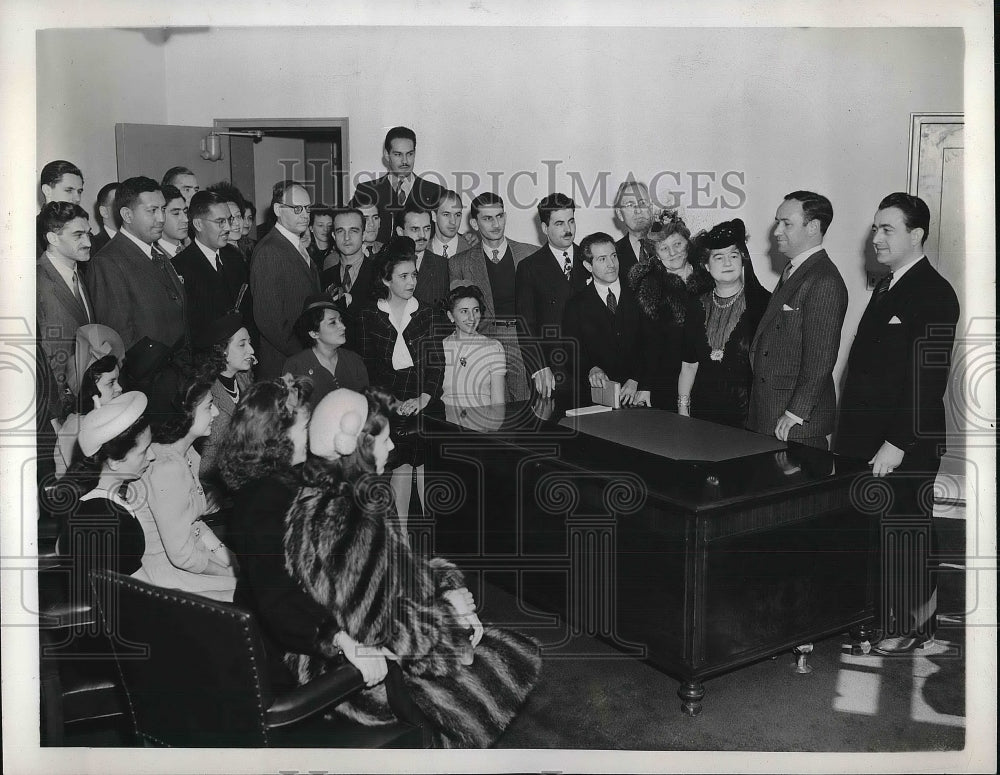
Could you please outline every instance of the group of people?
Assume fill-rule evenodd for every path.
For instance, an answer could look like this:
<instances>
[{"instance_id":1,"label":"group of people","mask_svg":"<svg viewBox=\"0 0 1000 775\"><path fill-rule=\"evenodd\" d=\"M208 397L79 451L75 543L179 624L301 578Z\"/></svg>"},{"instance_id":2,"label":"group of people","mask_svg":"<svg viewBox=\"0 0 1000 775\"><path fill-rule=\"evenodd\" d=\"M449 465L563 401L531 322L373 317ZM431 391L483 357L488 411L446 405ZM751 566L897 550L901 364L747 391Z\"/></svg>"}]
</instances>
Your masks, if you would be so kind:
<instances>
[{"instance_id":1,"label":"group of people","mask_svg":"<svg viewBox=\"0 0 1000 775\"><path fill-rule=\"evenodd\" d=\"M309 680L342 651L373 687L342 711L370 724L392 718L383 681L392 663L401 666L404 684L442 745L487 745L497 737L539 677L538 645L518 633L482 626L460 571L448 561L414 556L405 537L413 483L424 502L424 449L414 419L435 400L449 406L482 407L564 394L573 405L590 403L591 389L617 382L624 406L648 406L824 448L836 430L834 451L867 462L875 476L895 475L901 499L929 519L916 493L937 471L944 441L944 396L958 311L957 295L922 253L931 221L925 202L908 194L890 194L878 204L871 232L877 260L891 271L872 294L853 345L839 411L833 378L848 298L845 282L822 246L834 212L826 196L793 190L778 205L773 230L778 249L789 260L773 293L765 290L755 275L743 221L731 219L693 236L678 212L654 207L646 184L628 179L617 191L614 210L625 236L596 232L576 242L575 201L556 192L537 203L544 247L507 239L505 201L495 192L482 192L469 203L470 231L462 235L463 196L413 174L416 134L395 126L382 144L387 175L358 187L348 207L315 206L306 185L287 179L273 186L268 229L255 229L253 207L228 183L202 191L190 170L174 167L161 182L138 176L104 187L97 200L97 233L79 204L84 176L69 162L52 162L42 172L37 299L42 394L40 444L52 440L55 476L74 480L79 494L65 533L66 551L89 545L73 536L109 523L118 537L112 567L154 583L246 605L258 615L276 676L291 666L296 680ZM910 649L933 627L927 608L897 613L899 636L884 649ZM230 514L225 545L210 524L219 513ZM493 697L478 697L474 686L489 671Z\"/></svg>"}]
</instances>

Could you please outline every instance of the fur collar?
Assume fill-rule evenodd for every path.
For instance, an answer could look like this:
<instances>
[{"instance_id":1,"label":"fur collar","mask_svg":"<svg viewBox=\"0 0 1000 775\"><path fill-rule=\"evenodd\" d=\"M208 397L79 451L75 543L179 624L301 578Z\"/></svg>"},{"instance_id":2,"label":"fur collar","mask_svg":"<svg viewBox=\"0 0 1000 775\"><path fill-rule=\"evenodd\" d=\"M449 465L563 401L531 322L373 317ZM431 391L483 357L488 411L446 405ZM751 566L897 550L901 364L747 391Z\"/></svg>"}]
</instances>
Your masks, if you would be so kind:
<instances>
[{"instance_id":1,"label":"fur collar","mask_svg":"<svg viewBox=\"0 0 1000 775\"><path fill-rule=\"evenodd\" d=\"M665 307L674 323L680 326L684 323L686 308L690 300L713 288L715 284L706 269L696 264L686 282L666 270L658 260L635 264L629 272L628 281L630 287L636 295L640 307L647 316L654 320L659 319L661 310Z\"/></svg>"}]
</instances>

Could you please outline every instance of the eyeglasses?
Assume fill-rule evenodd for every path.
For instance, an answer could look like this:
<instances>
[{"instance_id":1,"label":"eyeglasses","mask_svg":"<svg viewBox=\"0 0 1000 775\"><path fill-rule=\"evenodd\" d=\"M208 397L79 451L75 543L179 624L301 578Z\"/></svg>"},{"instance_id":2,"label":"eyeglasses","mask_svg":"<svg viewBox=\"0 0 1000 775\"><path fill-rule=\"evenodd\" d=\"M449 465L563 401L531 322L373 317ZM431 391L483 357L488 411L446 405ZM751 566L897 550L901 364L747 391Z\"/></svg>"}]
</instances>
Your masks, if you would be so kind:
<instances>
[{"instance_id":1,"label":"eyeglasses","mask_svg":"<svg viewBox=\"0 0 1000 775\"><path fill-rule=\"evenodd\" d=\"M619 206L623 209L640 210L647 209L650 207L650 203L644 200L640 200L633 203L629 202L624 202Z\"/></svg>"},{"instance_id":2,"label":"eyeglasses","mask_svg":"<svg viewBox=\"0 0 1000 775\"><path fill-rule=\"evenodd\" d=\"M299 215L304 211L308 211L312 205L290 205L282 203L277 203L279 207L284 207L292 210L294 214Z\"/></svg>"},{"instance_id":3,"label":"eyeglasses","mask_svg":"<svg viewBox=\"0 0 1000 775\"><path fill-rule=\"evenodd\" d=\"M230 218L203 219L205 222L214 224L220 229L227 225L232 226L236 220L232 217L228 217Z\"/></svg>"}]
</instances>

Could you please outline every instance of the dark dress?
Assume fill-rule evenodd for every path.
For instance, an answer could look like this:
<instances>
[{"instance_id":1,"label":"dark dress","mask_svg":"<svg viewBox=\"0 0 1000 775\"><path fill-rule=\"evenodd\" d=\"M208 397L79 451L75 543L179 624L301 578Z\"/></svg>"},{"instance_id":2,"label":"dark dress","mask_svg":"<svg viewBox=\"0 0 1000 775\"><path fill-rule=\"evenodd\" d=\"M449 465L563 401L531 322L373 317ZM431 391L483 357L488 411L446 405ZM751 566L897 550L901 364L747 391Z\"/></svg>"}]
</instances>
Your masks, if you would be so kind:
<instances>
[{"instance_id":1,"label":"dark dress","mask_svg":"<svg viewBox=\"0 0 1000 775\"><path fill-rule=\"evenodd\" d=\"M359 392L369 385L368 372L360 356L351 350L342 347L337 350L338 357L335 373L331 374L327 368L319 363L312 347L288 358L283 365L282 373L308 377L312 381L314 388L310 400L310 406L313 410L321 399L330 392L339 388L344 388Z\"/></svg>"},{"instance_id":2,"label":"dark dress","mask_svg":"<svg viewBox=\"0 0 1000 775\"><path fill-rule=\"evenodd\" d=\"M634 265L629 273L628 282L638 301L642 312L643 339L649 346L645 347L645 362L643 370L650 394L651 407L677 412L677 386L682 360L694 361L697 357L698 347L704 336L702 325L703 314L698 300L691 296L683 280L667 271L658 260Z\"/></svg>"},{"instance_id":3,"label":"dark dress","mask_svg":"<svg viewBox=\"0 0 1000 775\"><path fill-rule=\"evenodd\" d=\"M296 493L298 468L285 475L274 475L247 483L236 493L234 511L228 542L238 557L239 568L233 602L253 612L261 630L269 665L271 686L280 691L295 688L297 682L282 659L286 653L305 654L321 659L318 639L330 626L335 633L330 612L316 602L286 570L283 542L285 529L284 516Z\"/></svg>"},{"instance_id":4,"label":"dark dress","mask_svg":"<svg viewBox=\"0 0 1000 775\"><path fill-rule=\"evenodd\" d=\"M749 408L749 399L752 377L749 349L758 324L771 296L756 280L749 262L745 261L746 279L744 291L746 307L725 343L721 360L712 360L711 355L712 349L706 334L706 323L712 311L714 289L700 298L700 336L695 359L699 365L691 397L691 415L697 418L745 429Z\"/></svg>"}]
</instances>

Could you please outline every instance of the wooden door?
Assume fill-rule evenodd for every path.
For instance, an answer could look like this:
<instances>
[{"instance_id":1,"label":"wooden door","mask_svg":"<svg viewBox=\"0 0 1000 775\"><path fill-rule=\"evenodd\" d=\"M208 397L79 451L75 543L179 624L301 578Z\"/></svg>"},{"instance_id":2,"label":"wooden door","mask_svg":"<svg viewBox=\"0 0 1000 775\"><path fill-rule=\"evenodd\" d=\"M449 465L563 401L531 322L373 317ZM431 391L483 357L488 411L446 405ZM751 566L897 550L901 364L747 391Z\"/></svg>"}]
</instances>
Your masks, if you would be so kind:
<instances>
[{"instance_id":1,"label":"wooden door","mask_svg":"<svg viewBox=\"0 0 1000 775\"><path fill-rule=\"evenodd\" d=\"M118 123L116 127L116 142L118 173L118 181L143 174L160 182L165 172L172 166L185 166L194 172L202 189L220 181L230 181L230 145L228 136L220 136L223 157L217 161L207 161L201 158L201 140L214 129L206 126L191 126Z\"/></svg>"}]
</instances>

